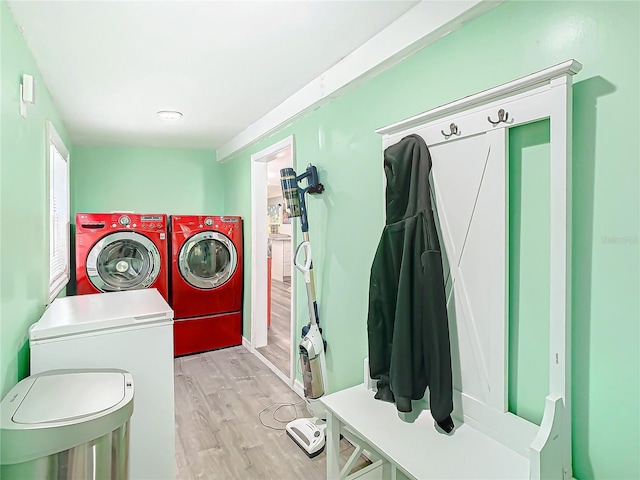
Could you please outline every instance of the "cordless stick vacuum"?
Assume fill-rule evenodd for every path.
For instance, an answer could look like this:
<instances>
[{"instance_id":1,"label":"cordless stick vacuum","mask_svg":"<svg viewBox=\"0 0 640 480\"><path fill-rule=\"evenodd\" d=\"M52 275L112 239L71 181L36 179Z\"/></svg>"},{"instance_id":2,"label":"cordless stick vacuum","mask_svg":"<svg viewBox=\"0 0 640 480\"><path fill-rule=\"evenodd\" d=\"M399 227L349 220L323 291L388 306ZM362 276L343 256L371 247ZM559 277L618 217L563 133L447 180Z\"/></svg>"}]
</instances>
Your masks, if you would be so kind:
<instances>
[{"instance_id":1,"label":"cordless stick vacuum","mask_svg":"<svg viewBox=\"0 0 640 480\"><path fill-rule=\"evenodd\" d=\"M319 324L318 306L316 300L311 249L309 238L309 228L305 198L305 194L321 194L325 188L319 181L316 167L309 165L304 173L298 176L291 167L280 170L282 189L288 215L300 218L302 241L297 247L294 258L294 265L302 274L305 282L308 302L309 323L302 330L302 337L299 346L300 361L302 372L305 400L309 411L314 417L297 419L286 424L286 432L305 452L311 458L322 452L325 444L326 412L318 400L324 394L326 385L325 344ZM307 180L307 188L300 188L299 183L305 179ZM304 253L304 262L301 261L301 253Z\"/></svg>"}]
</instances>

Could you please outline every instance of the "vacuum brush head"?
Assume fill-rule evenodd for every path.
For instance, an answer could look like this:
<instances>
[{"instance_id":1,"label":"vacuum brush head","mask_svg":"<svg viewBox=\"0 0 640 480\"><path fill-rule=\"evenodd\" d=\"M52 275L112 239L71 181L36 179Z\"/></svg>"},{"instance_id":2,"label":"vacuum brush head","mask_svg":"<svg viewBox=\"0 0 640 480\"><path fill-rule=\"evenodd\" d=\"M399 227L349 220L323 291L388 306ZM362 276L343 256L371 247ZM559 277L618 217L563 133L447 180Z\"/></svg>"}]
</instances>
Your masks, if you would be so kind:
<instances>
[{"instance_id":1,"label":"vacuum brush head","mask_svg":"<svg viewBox=\"0 0 640 480\"><path fill-rule=\"evenodd\" d=\"M299 418L287 424L285 429L287 434L306 454L310 458L317 456L324 450L325 444L325 434L326 424L317 424L317 418Z\"/></svg>"}]
</instances>

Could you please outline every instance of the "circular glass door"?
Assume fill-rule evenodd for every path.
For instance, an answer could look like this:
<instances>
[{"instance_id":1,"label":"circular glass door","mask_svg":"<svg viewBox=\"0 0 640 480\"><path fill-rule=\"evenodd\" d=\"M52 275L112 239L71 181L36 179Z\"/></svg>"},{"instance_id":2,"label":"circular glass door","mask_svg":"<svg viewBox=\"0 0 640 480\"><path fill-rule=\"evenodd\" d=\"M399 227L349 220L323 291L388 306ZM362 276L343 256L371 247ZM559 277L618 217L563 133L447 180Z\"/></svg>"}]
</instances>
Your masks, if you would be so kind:
<instances>
[{"instance_id":1,"label":"circular glass door","mask_svg":"<svg viewBox=\"0 0 640 480\"><path fill-rule=\"evenodd\" d=\"M155 244L145 236L134 232L118 232L106 236L95 244L88 255L86 264L87 274L92 284L98 289L103 292L120 291L147 288L155 281L158 276L160 268L160 254Z\"/></svg>"},{"instance_id":2,"label":"circular glass door","mask_svg":"<svg viewBox=\"0 0 640 480\"><path fill-rule=\"evenodd\" d=\"M178 262L179 270L183 277L190 285L202 289L213 289L225 284L231 277L237 268L237 253L235 247L229 238L218 232L201 232L189 238L180 250Z\"/></svg>"}]
</instances>

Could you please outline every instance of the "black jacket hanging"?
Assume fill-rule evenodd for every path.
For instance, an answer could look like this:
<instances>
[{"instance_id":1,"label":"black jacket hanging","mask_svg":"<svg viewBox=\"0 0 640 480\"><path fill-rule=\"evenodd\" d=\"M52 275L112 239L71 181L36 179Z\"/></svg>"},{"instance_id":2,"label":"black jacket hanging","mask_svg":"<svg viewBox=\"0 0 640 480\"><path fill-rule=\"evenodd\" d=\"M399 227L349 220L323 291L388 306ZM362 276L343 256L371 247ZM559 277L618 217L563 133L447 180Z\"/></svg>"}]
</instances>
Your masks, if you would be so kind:
<instances>
[{"instance_id":1,"label":"black jacket hanging","mask_svg":"<svg viewBox=\"0 0 640 480\"><path fill-rule=\"evenodd\" d=\"M396 403L397 409L402 412L411 412L411 400L421 399L429 386L431 412L438 425L448 432L454 428L450 415L453 409L450 347L441 253L430 197L429 175L431 168L431 156L424 141L419 135L409 135L396 144L387 148L384 153L384 167L387 180L386 197L386 222L371 269L368 322L369 362L371 378L379 380L376 398Z\"/></svg>"}]
</instances>

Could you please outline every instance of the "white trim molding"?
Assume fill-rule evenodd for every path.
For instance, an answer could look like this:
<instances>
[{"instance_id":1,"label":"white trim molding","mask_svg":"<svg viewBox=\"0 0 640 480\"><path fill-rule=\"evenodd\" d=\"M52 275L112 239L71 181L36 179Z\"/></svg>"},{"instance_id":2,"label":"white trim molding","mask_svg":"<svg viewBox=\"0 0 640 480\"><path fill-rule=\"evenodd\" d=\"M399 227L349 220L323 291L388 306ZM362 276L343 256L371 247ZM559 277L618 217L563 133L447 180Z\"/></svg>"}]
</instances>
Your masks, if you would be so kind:
<instances>
[{"instance_id":1,"label":"white trim molding","mask_svg":"<svg viewBox=\"0 0 640 480\"><path fill-rule=\"evenodd\" d=\"M49 274L48 305L52 302L68 284L70 280L70 244L71 240L70 235L70 156L69 151L51 121L46 121L45 125L46 135L46 145L45 149L47 178L47 193L46 197L48 216L48 233L47 242L49 246ZM53 208L59 208L61 200L65 211L64 226L55 234L56 228L53 222ZM58 178L60 171L54 171L55 159L55 151L65 163L63 176L62 180ZM62 271L57 272L52 279L52 261L61 256L64 263ZM51 242L63 242L64 251L63 253L55 248L51 252ZM57 197L55 193L61 182L64 188L63 199ZM56 249L58 254L56 257Z\"/></svg>"},{"instance_id":2,"label":"white trim molding","mask_svg":"<svg viewBox=\"0 0 640 480\"><path fill-rule=\"evenodd\" d=\"M301 398L305 400L304 389L303 385L301 381L297 379L295 379L293 387L293 391Z\"/></svg>"},{"instance_id":3,"label":"white trim molding","mask_svg":"<svg viewBox=\"0 0 640 480\"><path fill-rule=\"evenodd\" d=\"M574 75L582 69L582 64L572 59L507 83L486 90L440 106L396 123L376 129L376 133L383 135L391 135L401 131L462 112L466 112L478 106L484 106L495 101L533 90L538 87L551 85L553 79L567 75Z\"/></svg>"},{"instance_id":4,"label":"white trim molding","mask_svg":"<svg viewBox=\"0 0 640 480\"><path fill-rule=\"evenodd\" d=\"M473 19L478 17L499 5L502 1L479 0L445 1L422 1L380 32L328 70L295 93L260 119L249 126L217 150L218 161L223 162L240 150L276 131L292 121L341 95L344 89L355 82L367 79L394 65L406 57L431 44Z\"/></svg>"},{"instance_id":5,"label":"white trim molding","mask_svg":"<svg viewBox=\"0 0 640 480\"><path fill-rule=\"evenodd\" d=\"M251 282L251 309L252 313L251 322L252 327L251 334L251 343L254 348L259 348L267 345L267 331L266 327L267 309L267 289L265 280L267 273L267 215L262 213L267 211L267 166L269 157L276 153L289 147L291 151L293 165L295 165L295 143L293 135L288 137L256 153L251 156L251 176L252 214L251 243L252 247L251 268L252 275ZM295 312L293 301L292 293L292 312Z\"/></svg>"},{"instance_id":6,"label":"white trim molding","mask_svg":"<svg viewBox=\"0 0 640 480\"><path fill-rule=\"evenodd\" d=\"M258 350L254 349L252 353L266 366L284 383L293 390L291 380L275 365Z\"/></svg>"},{"instance_id":7,"label":"white trim molding","mask_svg":"<svg viewBox=\"0 0 640 480\"><path fill-rule=\"evenodd\" d=\"M290 341L289 362L291 375L288 377L256 350L268 344L267 312L268 287L266 282L267 276L267 247L268 240L267 229L268 163L276 153L290 148L291 156L291 167L295 167L296 158L294 136L291 135L251 156L251 176L252 214L251 243L252 247L251 268L252 275L251 282L251 351L255 354L292 389L295 376L295 325L296 304L295 299L296 291L294 281L291 286L290 333ZM291 258L291 270L289 274L293 276L293 258ZM296 234L292 233L292 242L295 242Z\"/></svg>"}]
</instances>

